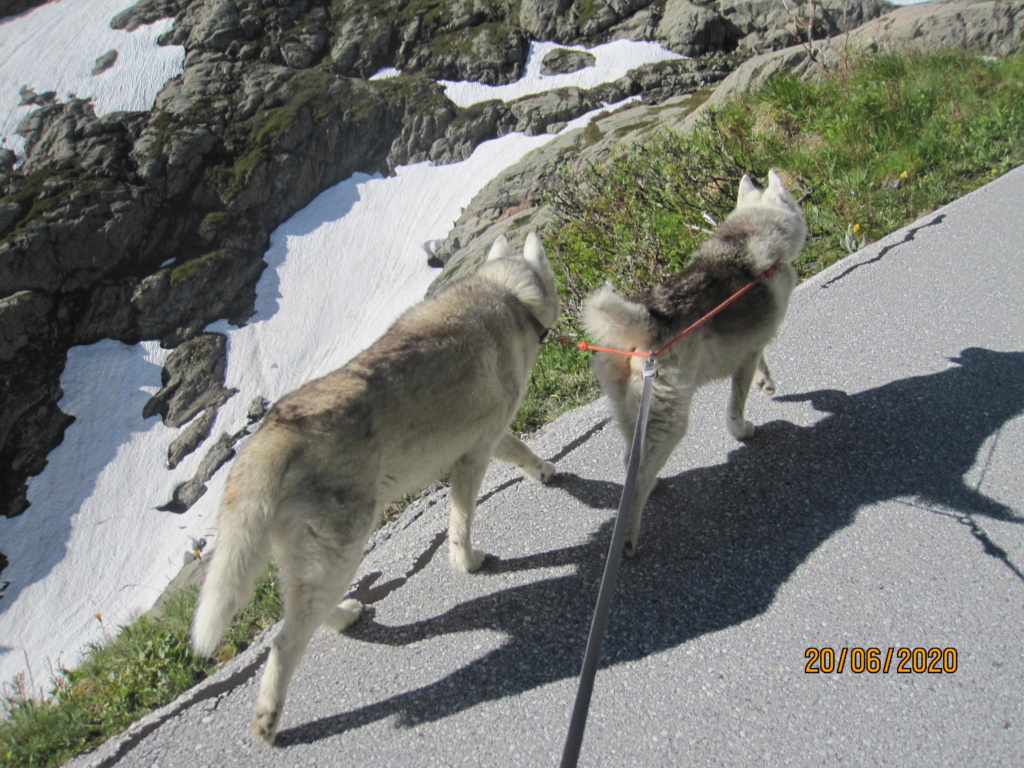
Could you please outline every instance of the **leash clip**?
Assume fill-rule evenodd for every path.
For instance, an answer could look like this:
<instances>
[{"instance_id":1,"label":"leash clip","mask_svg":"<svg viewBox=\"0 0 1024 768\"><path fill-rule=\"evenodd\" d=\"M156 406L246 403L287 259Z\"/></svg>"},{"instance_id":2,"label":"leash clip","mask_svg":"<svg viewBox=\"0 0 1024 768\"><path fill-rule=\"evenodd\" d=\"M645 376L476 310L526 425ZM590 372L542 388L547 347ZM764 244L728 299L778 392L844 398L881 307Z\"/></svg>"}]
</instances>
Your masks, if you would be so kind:
<instances>
[{"instance_id":1,"label":"leash clip","mask_svg":"<svg viewBox=\"0 0 1024 768\"><path fill-rule=\"evenodd\" d=\"M643 379L652 378L657 378L658 374L657 363L654 352L650 352L646 360L643 371Z\"/></svg>"}]
</instances>

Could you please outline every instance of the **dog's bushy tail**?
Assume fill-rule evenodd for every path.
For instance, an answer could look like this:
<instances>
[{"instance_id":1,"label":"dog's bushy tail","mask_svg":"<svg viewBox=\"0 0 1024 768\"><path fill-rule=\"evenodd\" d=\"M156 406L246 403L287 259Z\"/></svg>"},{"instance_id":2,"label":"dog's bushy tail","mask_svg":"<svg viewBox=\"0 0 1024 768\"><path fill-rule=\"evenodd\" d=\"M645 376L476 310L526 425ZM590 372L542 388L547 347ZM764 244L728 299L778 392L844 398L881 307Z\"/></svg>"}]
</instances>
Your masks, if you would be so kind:
<instances>
[{"instance_id":1,"label":"dog's bushy tail","mask_svg":"<svg viewBox=\"0 0 1024 768\"><path fill-rule=\"evenodd\" d=\"M584 328L597 345L618 349L648 351L655 340L655 331L650 314L644 306L626 300L616 294L611 285L606 283L601 289L586 299L584 303L581 318Z\"/></svg>"},{"instance_id":2,"label":"dog's bushy tail","mask_svg":"<svg viewBox=\"0 0 1024 768\"><path fill-rule=\"evenodd\" d=\"M282 480L293 452L289 435L281 443L280 431L266 425L247 444L233 467L227 482L219 518L217 535L211 561L200 595L192 626L192 647L199 656L210 657L217 651L223 636L235 613L250 598L255 582L269 561L270 537L275 511L279 502Z\"/></svg>"}]
</instances>

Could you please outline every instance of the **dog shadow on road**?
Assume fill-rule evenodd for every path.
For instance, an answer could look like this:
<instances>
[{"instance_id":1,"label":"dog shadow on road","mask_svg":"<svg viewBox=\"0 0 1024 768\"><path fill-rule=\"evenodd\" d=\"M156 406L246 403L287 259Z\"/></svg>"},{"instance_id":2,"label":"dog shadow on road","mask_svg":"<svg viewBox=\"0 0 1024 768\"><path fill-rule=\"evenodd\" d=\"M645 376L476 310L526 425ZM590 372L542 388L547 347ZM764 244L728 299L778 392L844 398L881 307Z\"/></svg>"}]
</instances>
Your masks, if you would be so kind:
<instances>
[{"instance_id":1,"label":"dog shadow on road","mask_svg":"<svg viewBox=\"0 0 1024 768\"><path fill-rule=\"evenodd\" d=\"M972 347L963 351L944 372L902 379L852 396L831 389L777 398L789 402L808 401L827 416L808 428L778 421L762 425L754 439L733 451L725 464L694 469L663 480L647 506L638 557L624 566L603 654L603 666L634 660L756 617L770 607L777 591L818 546L854 520L859 508L898 497L961 519L978 539L986 554L1000 559L1021 579L1024 575L976 521L978 517L1024 524L1024 510L1007 507L964 483L963 476L990 457L979 455L1006 423L1024 413L1024 352L996 352ZM397 715L401 725L435 721L483 702L515 695L579 673L594 600L602 571L613 522L601 524L584 544L521 558L487 563L485 571L497 572L575 564L571 574L508 589L462 604L430 620L393 628L363 621L351 631L361 641L398 646L436 636L483 629L501 632L509 638L504 645L432 684L356 709L280 732L278 746L311 742ZM555 487L596 508L615 507L621 485L564 474Z\"/></svg>"}]
</instances>

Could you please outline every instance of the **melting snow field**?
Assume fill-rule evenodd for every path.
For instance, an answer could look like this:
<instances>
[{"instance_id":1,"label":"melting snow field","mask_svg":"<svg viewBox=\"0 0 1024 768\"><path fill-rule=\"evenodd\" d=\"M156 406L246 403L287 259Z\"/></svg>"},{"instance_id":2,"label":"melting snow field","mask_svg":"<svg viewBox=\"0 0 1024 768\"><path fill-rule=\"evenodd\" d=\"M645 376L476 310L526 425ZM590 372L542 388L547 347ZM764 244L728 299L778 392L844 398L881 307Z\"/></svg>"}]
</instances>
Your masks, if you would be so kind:
<instances>
[{"instance_id":1,"label":"melting snow field","mask_svg":"<svg viewBox=\"0 0 1024 768\"><path fill-rule=\"evenodd\" d=\"M18 16L0 20L0 145L21 154L25 141L15 133L18 124L35 107L21 106L21 87L27 86L38 94L54 91L58 100L65 101L69 95L92 99L98 116L117 111L149 110L157 94L167 80L181 73L184 60L184 49L179 46L157 46L156 39L173 25L171 18L144 26L131 33L110 28L108 20L135 4L137 0L55 0ZM111 68L97 75L92 74L97 59L112 50L118 51L117 60Z\"/></svg>"},{"instance_id":2,"label":"melting snow field","mask_svg":"<svg viewBox=\"0 0 1024 768\"><path fill-rule=\"evenodd\" d=\"M191 537L210 537L227 468L213 477L207 492L186 514L176 515L155 509L169 500L174 487L193 476L206 448L205 444L172 472L166 468L166 450L178 431L165 427L158 417L142 420L142 406L160 386L160 371L167 353L153 341L132 346L105 341L71 350L62 380L62 409L76 418L42 474L29 482L30 508L18 518L0 520L0 548L11 560L0 580L10 582L0 602L0 683L24 672L38 690L60 666L75 666L82 648L149 608L182 565ZM257 292L256 313L244 328L216 322L210 329L228 335L227 385L240 391L221 408L211 438L244 427L249 404L256 395L274 400L304 382L340 366L379 336L404 309L420 299L437 273L427 267L423 243L444 237L473 196L493 177L554 137L513 134L483 144L464 162L442 166L425 163L399 168L391 178L357 175L328 190L274 232ZM130 5L132 1L62 0L44 8L75 14L67 25L77 33L49 47L40 42L67 22L37 11L0 23L5 39L32 40L61 52L60 71L90 71L96 57L108 49L104 20ZM593 49L602 81L614 80L640 64L674 56L656 45L618 43ZM519 83L498 90L466 83L448 85L450 90L489 95L464 98L509 98L567 84L562 77L542 77L534 66L551 44L535 44L528 73ZM32 56L19 58L21 73L4 72L0 99L27 82L37 90L69 88L84 96L84 86L47 86L46 73L31 70ZM148 77L159 68L139 63L139 73ZM589 114L569 124L564 131L587 124ZM7 106L1 106L0 117L10 120ZM162 58L165 49L153 48L152 56ZM598 83L580 79L585 88Z\"/></svg>"},{"instance_id":3,"label":"melting snow field","mask_svg":"<svg viewBox=\"0 0 1024 768\"><path fill-rule=\"evenodd\" d=\"M589 48L578 46L563 46L552 42L532 43L526 64L524 75L519 81L505 85L493 86L472 82L439 81L445 86L445 94L456 104L464 108L483 101L498 99L508 101L558 88L574 86L584 89L590 89L607 82L611 82L626 74L629 70L643 65L671 59L684 58L655 43L620 40ZM541 74L541 67L544 56L557 49L564 49L589 52L597 58L594 65L571 73L545 76Z\"/></svg>"}]
</instances>

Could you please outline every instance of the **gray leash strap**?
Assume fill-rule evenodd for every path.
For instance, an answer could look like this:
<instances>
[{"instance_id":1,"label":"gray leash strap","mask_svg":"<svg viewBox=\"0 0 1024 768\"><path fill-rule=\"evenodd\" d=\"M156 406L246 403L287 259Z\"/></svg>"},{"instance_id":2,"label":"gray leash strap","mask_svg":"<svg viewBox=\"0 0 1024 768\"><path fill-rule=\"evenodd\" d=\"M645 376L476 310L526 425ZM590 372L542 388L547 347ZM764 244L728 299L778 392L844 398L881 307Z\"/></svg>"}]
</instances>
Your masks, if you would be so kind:
<instances>
[{"instance_id":1,"label":"gray leash strap","mask_svg":"<svg viewBox=\"0 0 1024 768\"><path fill-rule=\"evenodd\" d=\"M638 416L630 451L628 466L610 547L594 613L583 662L578 689L560 764L560 768L573 768L577 765L598 665L606 632L611 602L616 585L622 550L628 526L649 414L652 384L657 372L655 357L647 357L643 374L644 379Z\"/></svg>"}]
</instances>

